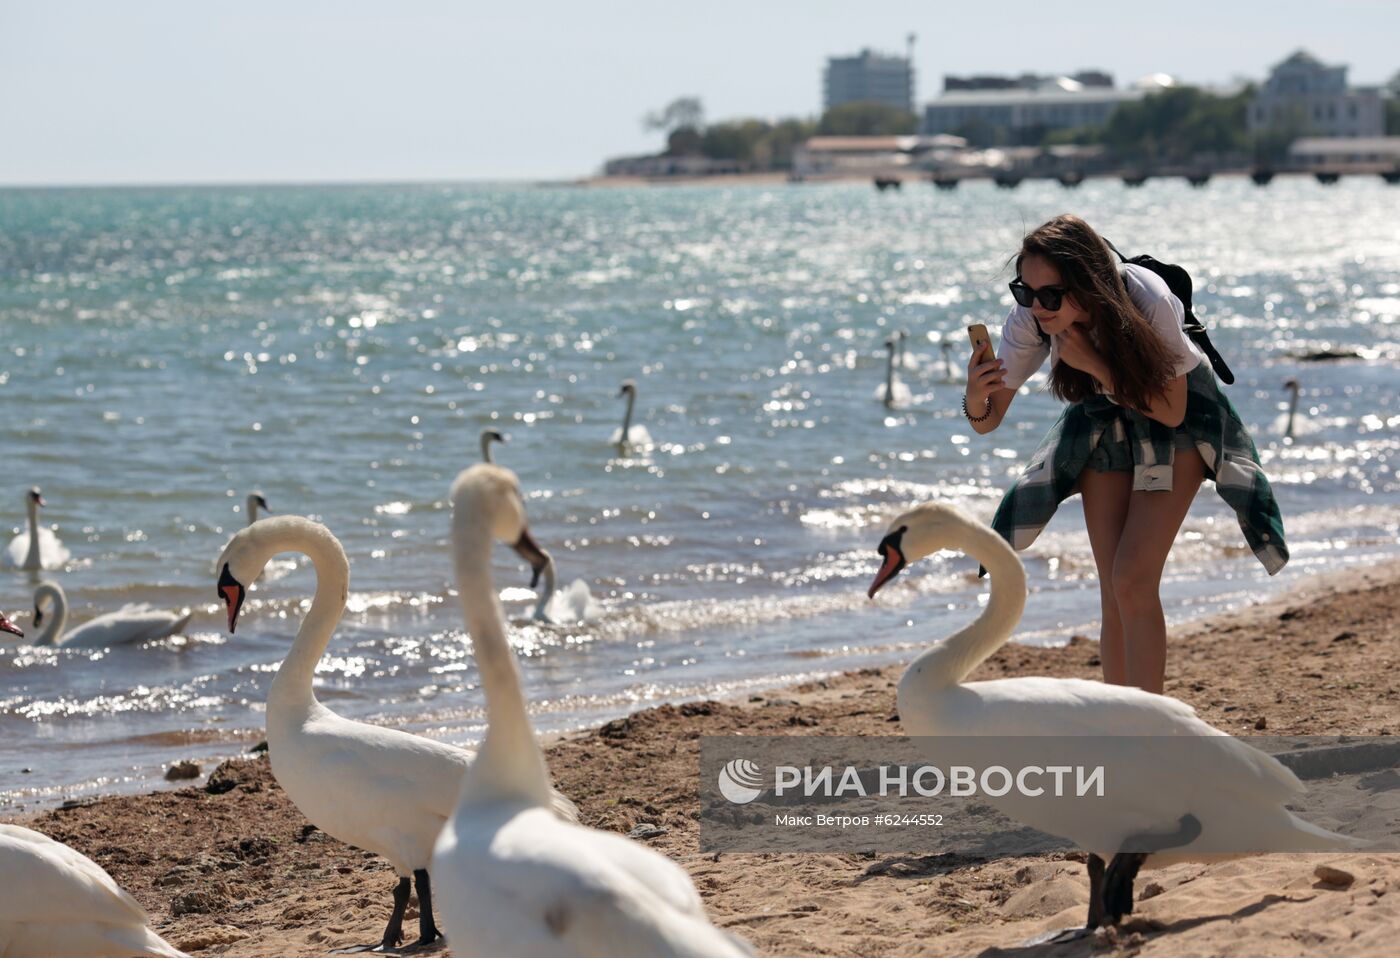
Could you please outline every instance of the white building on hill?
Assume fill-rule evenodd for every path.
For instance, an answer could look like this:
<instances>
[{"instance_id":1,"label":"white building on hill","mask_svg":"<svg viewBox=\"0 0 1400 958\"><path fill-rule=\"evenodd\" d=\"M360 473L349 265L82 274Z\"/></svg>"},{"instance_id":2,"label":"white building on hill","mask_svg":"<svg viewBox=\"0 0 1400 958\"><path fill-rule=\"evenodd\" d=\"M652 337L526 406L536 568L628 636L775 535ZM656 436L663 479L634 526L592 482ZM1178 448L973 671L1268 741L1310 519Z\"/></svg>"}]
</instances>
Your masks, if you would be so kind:
<instances>
[{"instance_id":1,"label":"white building on hill","mask_svg":"<svg viewBox=\"0 0 1400 958\"><path fill-rule=\"evenodd\" d=\"M1381 137L1384 133L1384 103L1379 87L1349 88L1347 82L1347 66L1327 66L1306 51L1300 50L1273 68L1269 78L1247 111L1247 128L1252 135L1272 130L1316 137Z\"/></svg>"}]
</instances>

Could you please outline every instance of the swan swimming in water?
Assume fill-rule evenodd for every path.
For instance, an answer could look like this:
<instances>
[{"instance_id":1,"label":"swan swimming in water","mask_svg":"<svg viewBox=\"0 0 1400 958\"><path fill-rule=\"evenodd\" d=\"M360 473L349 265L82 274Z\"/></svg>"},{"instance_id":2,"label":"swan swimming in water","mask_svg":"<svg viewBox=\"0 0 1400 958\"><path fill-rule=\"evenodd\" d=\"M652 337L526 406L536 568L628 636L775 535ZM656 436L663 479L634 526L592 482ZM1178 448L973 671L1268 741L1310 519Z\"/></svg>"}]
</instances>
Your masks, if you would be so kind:
<instances>
[{"instance_id":1,"label":"swan swimming in water","mask_svg":"<svg viewBox=\"0 0 1400 958\"><path fill-rule=\"evenodd\" d=\"M588 585L583 579L576 579L561 591L556 591L556 572L553 557L546 552L547 561L542 572L543 585L532 616L534 620L550 624L574 624L593 621L602 616L606 610L592 595Z\"/></svg>"},{"instance_id":2,"label":"swan swimming in water","mask_svg":"<svg viewBox=\"0 0 1400 958\"><path fill-rule=\"evenodd\" d=\"M145 910L95 862L66 845L30 829L10 824L0 824L0 925L0 954L7 958L131 958L144 955L153 958L189 958L151 931Z\"/></svg>"},{"instance_id":3,"label":"swan swimming in water","mask_svg":"<svg viewBox=\"0 0 1400 958\"><path fill-rule=\"evenodd\" d=\"M28 525L27 531L19 533L11 542L6 551L7 564L11 567L28 571L62 568L71 558L70 552L50 529L38 526L38 509L47 505L38 487L33 487L25 495Z\"/></svg>"},{"instance_id":4,"label":"swan swimming in water","mask_svg":"<svg viewBox=\"0 0 1400 958\"><path fill-rule=\"evenodd\" d=\"M910 401L912 397L911 392L907 385L900 381L896 369L896 358L898 347L896 338L892 337L884 342L888 353L887 360L886 378L885 383L875 389L874 397L888 407L904 404Z\"/></svg>"},{"instance_id":5,"label":"swan swimming in water","mask_svg":"<svg viewBox=\"0 0 1400 958\"><path fill-rule=\"evenodd\" d=\"M270 558L283 551L305 553L316 570L316 592L291 648L274 679L268 695L266 729L274 777L309 821L334 838L387 858L400 878L393 892L393 909L380 946L395 948L402 939L402 924L410 896L410 875L420 901L418 946L441 938L434 919L429 868L434 839L454 807L473 754L461 748L394 729L348 720L318 702L313 691L314 671L342 615L348 592L349 562L340 543L325 526L299 516L272 516L238 532L220 555L218 592L227 609L229 631L234 631L247 588ZM572 804L556 793L545 795L550 814L577 816Z\"/></svg>"},{"instance_id":6,"label":"swan swimming in water","mask_svg":"<svg viewBox=\"0 0 1400 958\"><path fill-rule=\"evenodd\" d=\"M493 442L504 444L508 442L508 437L499 431L490 428L481 430L480 437L480 446L483 462L492 463L493 459L490 447Z\"/></svg>"},{"instance_id":7,"label":"swan swimming in water","mask_svg":"<svg viewBox=\"0 0 1400 958\"><path fill-rule=\"evenodd\" d=\"M66 632L68 605L65 593L56 582L46 581L39 585L34 594L34 628L44 628L32 643L39 646L57 646L65 648L102 648L159 639L183 633L192 618L193 612L177 613L154 609L147 603L128 604L116 611L98 616Z\"/></svg>"},{"instance_id":8,"label":"swan swimming in water","mask_svg":"<svg viewBox=\"0 0 1400 958\"><path fill-rule=\"evenodd\" d=\"M628 379L621 384L618 396L628 398L623 421L620 427L615 429L609 440L610 444L617 446L648 447L655 444L646 426L641 424L632 424L632 420L636 398L636 385L634 380Z\"/></svg>"},{"instance_id":9,"label":"swan swimming in water","mask_svg":"<svg viewBox=\"0 0 1400 958\"><path fill-rule=\"evenodd\" d=\"M928 502L896 518L878 548L882 565L868 592L871 598L907 565L945 548L963 552L980 561L992 577L990 601L975 622L917 657L904 672L897 690L898 714L907 734L914 736L1001 736L978 750L977 763L1015 768L1044 759L1044 747L1024 739L1034 736L1090 736L1094 759L1115 771L1115 786L1108 801L1055 803L1028 798L1013 790L1004 797L985 796L988 802L1021 823L1070 840L1089 852L1090 900L1087 928L1115 922L1133 911L1132 888L1138 869L1181 861L1210 860L1242 854L1193 851L1225 840L1231 848L1326 851L1354 849L1358 843L1297 818L1285 806L1305 789L1282 763L1200 720L1192 708L1176 699L1133 688L1085 680L1032 677L966 682L966 676L1006 641L1020 619L1027 593L1025 573L1019 558L998 534L952 507ZM1157 753L1142 746L1142 736L1172 737L1191 746L1189 763L1169 756L1187 754L1179 748ZM1157 852L1119 850L1143 847L1149 837L1157 841ZM961 745L947 738L950 750Z\"/></svg>"},{"instance_id":10,"label":"swan swimming in water","mask_svg":"<svg viewBox=\"0 0 1400 958\"><path fill-rule=\"evenodd\" d=\"M459 475L452 488L452 542L459 595L486 696L488 728L476 761L465 774L457 807L438 840L433 860L453 953L461 958L575 958L579 956L686 956L690 958L737 958L754 954L747 942L710 924L690 876L668 857L622 836L563 821L551 812L548 770L531 725L515 657L510 648L490 569L493 538L526 552L539 550L528 533L524 505L514 474L493 465L476 465Z\"/></svg>"}]
</instances>

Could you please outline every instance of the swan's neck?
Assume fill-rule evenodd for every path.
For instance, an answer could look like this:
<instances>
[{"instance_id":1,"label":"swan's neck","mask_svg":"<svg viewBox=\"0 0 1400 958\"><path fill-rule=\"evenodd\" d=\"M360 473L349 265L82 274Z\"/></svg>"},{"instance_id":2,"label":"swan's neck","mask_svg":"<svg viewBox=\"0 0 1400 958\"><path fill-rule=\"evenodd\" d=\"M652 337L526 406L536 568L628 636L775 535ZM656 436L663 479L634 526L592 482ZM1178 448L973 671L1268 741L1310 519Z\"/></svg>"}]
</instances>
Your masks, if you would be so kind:
<instances>
[{"instance_id":1,"label":"swan's neck","mask_svg":"<svg viewBox=\"0 0 1400 958\"><path fill-rule=\"evenodd\" d=\"M543 582L532 617L537 621L550 622L547 609L556 587L556 575L553 560L546 565L542 574Z\"/></svg>"},{"instance_id":2,"label":"swan's neck","mask_svg":"<svg viewBox=\"0 0 1400 958\"><path fill-rule=\"evenodd\" d=\"M246 525L251 525L258 519L258 507L255 497L249 496L245 501Z\"/></svg>"},{"instance_id":3,"label":"swan's neck","mask_svg":"<svg viewBox=\"0 0 1400 958\"><path fill-rule=\"evenodd\" d=\"M31 499L27 505L29 536L29 542L24 567L30 569L37 569L41 567L40 537L38 519L38 505Z\"/></svg>"},{"instance_id":4,"label":"swan's neck","mask_svg":"<svg viewBox=\"0 0 1400 958\"><path fill-rule=\"evenodd\" d=\"M1294 388L1291 393L1286 432L1286 436L1292 436L1295 428L1295 417L1298 404L1299 394L1299 390Z\"/></svg>"},{"instance_id":5,"label":"swan's neck","mask_svg":"<svg viewBox=\"0 0 1400 958\"><path fill-rule=\"evenodd\" d=\"M895 378L895 366L897 346L890 344L887 366L886 391L885 397L887 402L893 402L893 390Z\"/></svg>"},{"instance_id":6,"label":"swan's neck","mask_svg":"<svg viewBox=\"0 0 1400 958\"><path fill-rule=\"evenodd\" d=\"M66 627L68 612L65 595L58 589L46 583L40 585L35 594L36 608L41 606L45 598L49 599L52 607L45 620L46 624L41 632L32 642L38 646L49 646L57 644Z\"/></svg>"},{"instance_id":7,"label":"swan's neck","mask_svg":"<svg viewBox=\"0 0 1400 958\"><path fill-rule=\"evenodd\" d=\"M1026 597L1026 578L1024 568L1008 544L995 532L979 524L969 523L962 548L988 570L990 577L990 597L986 608L973 623L919 656L907 670L905 681L912 681L929 690L946 688L960 683L982 662L1006 641L1021 617Z\"/></svg>"},{"instance_id":8,"label":"swan's neck","mask_svg":"<svg viewBox=\"0 0 1400 958\"><path fill-rule=\"evenodd\" d=\"M310 608L302 622L292 646L273 680L268 696L268 714L270 722L285 714L300 714L316 705L313 687L315 669L343 613L348 589L348 561L339 543L325 530L290 529L270 542L267 558L284 551L299 551L308 556L316 570L316 588Z\"/></svg>"},{"instance_id":9,"label":"swan's neck","mask_svg":"<svg viewBox=\"0 0 1400 958\"><path fill-rule=\"evenodd\" d=\"M468 517L455 531L454 544L459 592L485 697L488 727L485 738L463 786L463 800L491 801L523 799L545 805L551 801L550 779L528 715L520 674L508 641L490 569L491 536L483 524Z\"/></svg>"},{"instance_id":10,"label":"swan's neck","mask_svg":"<svg viewBox=\"0 0 1400 958\"><path fill-rule=\"evenodd\" d=\"M489 464L493 462L490 446L492 440L488 433L483 433L480 438L480 444L483 463L484 462Z\"/></svg>"},{"instance_id":11,"label":"swan's neck","mask_svg":"<svg viewBox=\"0 0 1400 958\"><path fill-rule=\"evenodd\" d=\"M627 403L621 430L621 441L626 442L630 440L630 428L633 415L636 396L635 390L629 390L627 393Z\"/></svg>"}]
</instances>

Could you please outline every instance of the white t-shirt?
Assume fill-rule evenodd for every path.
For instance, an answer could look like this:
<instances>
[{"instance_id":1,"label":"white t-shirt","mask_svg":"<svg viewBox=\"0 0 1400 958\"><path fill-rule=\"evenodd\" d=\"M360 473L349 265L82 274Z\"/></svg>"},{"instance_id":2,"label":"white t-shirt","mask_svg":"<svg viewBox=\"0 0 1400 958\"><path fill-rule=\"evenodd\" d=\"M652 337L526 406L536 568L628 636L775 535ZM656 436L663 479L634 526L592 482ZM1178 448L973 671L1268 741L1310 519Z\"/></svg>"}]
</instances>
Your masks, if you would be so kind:
<instances>
[{"instance_id":1,"label":"white t-shirt","mask_svg":"<svg viewBox=\"0 0 1400 958\"><path fill-rule=\"evenodd\" d=\"M1130 298L1162 340L1174 362L1173 377L1187 374L1206 358L1198 346L1190 340L1183 329L1184 307L1162 278L1148 269L1132 264L1122 264L1120 271ZM1013 305L1004 324L997 355L1006 366L1005 388L1016 390L1041 367L1048 356L1053 364L1058 359L1056 343L1042 341L1031 308Z\"/></svg>"}]
</instances>

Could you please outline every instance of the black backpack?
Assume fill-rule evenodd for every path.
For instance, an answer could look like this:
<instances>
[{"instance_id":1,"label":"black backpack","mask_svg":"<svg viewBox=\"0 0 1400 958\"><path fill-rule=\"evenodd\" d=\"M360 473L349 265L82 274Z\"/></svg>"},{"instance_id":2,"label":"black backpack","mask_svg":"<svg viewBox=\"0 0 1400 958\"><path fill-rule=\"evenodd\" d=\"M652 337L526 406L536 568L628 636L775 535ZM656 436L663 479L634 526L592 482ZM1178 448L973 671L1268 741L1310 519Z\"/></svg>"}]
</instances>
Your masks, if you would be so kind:
<instances>
[{"instance_id":1,"label":"black backpack","mask_svg":"<svg viewBox=\"0 0 1400 958\"><path fill-rule=\"evenodd\" d=\"M1148 254L1141 254L1130 258L1126 257L1110 242L1105 241L1123 263L1136 265L1152 272L1162 278L1172 293L1182 302L1184 309L1183 329L1187 335L1206 355L1219 379L1228 386L1236 381L1233 373L1211 342L1207 330L1194 313L1192 306L1193 286L1191 278L1185 269L1177 265L1164 263Z\"/></svg>"}]
</instances>

